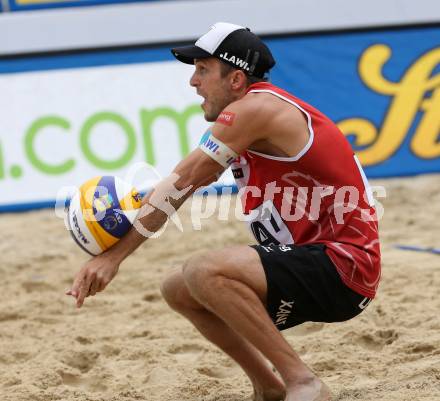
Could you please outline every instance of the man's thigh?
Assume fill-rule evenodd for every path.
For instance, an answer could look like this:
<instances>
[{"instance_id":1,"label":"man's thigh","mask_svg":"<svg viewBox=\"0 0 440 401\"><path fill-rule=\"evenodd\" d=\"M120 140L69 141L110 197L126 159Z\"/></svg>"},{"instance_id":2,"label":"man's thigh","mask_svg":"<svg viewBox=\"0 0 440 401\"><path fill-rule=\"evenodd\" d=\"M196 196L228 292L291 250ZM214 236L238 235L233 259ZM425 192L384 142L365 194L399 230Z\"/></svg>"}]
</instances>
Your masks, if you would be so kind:
<instances>
[{"instance_id":1,"label":"man's thigh","mask_svg":"<svg viewBox=\"0 0 440 401\"><path fill-rule=\"evenodd\" d=\"M189 263L194 263L200 266L200 269L213 269L215 274L219 274L229 279L241 282L251 288L257 295L264 305L266 304L267 289L266 276L261 260L256 250L248 246L233 246L207 252L194 259L190 259Z\"/></svg>"}]
</instances>

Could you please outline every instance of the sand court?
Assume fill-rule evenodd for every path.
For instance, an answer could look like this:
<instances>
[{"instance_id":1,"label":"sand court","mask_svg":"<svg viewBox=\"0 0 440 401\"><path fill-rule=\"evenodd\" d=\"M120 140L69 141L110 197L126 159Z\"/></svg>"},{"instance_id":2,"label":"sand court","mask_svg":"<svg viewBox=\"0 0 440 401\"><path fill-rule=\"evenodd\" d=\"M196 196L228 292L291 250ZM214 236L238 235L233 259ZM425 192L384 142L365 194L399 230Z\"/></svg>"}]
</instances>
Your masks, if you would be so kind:
<instances>
[{"instance_id":1,"label":"sand court","mask_svg":"<svg viewBox=\"0 0 440 401\"><path fill-rule=\"evenodd\" d=\"M244 401L249 399L251 388L244 375L234 363L200 336L188 322L169 309L159 292L160 282L170 268L181 265L186 258L200 251L235 244L247 244L253 242L244 224L234 219L232 209L230 221L218 221L217 215L202 221L202 231L191 230L190 204L178 211L185 231L183 235L171 224L162 236L145 244L123 263L117 277L103 293L87 299L82 309L76 310L73 298L64 295L76 272L88 258L76 245L52 210L0 215L0 273L0 400L5 401L135 401ZM383 276L377 299L358 317L348 322L335 324L308 323L285 332L288 340L310 366L327 382L336 400L345 401L436 401L440 393L440 255L396 249L395 244L440 247L440 174L376 181L374 185L385 185L387 197L380 200L386 210L380 225L383 260Z\"/></svg>"}]
</instances>

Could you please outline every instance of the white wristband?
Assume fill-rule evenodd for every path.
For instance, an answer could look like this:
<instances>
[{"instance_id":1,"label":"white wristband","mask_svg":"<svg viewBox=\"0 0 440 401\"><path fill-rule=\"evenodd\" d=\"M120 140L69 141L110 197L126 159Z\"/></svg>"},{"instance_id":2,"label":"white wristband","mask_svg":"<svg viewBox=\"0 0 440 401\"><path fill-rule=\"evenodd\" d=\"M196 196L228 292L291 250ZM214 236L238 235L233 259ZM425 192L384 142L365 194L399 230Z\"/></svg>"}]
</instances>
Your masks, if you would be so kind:
<instances>
[{"instance_id":1,"label":"white wristband","mask_svg":"<svg viewBox=\"0 0 440 401\"><path fill-rule=\"evenodd\" d=\"M207 135L205 134L199 146L201 150L225 168L229 167L233 160L238 157L238 154L223 143L219 139L214 137L210 131L208 131Z\"/></svg>"}]
</instances>

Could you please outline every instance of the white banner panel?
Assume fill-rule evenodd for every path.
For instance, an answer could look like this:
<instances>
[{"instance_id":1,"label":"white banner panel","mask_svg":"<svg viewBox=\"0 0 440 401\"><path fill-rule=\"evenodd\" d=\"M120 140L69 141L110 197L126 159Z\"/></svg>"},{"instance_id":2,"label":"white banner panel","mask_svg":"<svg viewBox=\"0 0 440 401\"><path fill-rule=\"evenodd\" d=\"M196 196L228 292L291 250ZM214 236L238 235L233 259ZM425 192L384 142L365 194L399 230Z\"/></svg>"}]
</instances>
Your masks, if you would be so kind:
<instances>
[{"instance_id":1,"label":"white banner panel","mask_svg":"<svg viewBox=\"0 0 440 401\"><path fill-rule=\"evenodd\" d=\"M170 0L78 8L71 8L0 14L0 39L0 55L118 46L137 45L183 41L192 41L207 31L212 24L219 21L229 22L250 27L255 33L262 35L388 26L428 23L440 22L440 9L438 0L371 0L367 1L337 0L236 0L173 1Z\"/></svg>"},{"instance_id":2,"label":"white banner panel","mask_svg":"<svg viewBox=\"0 0 440 401\"><path fill-rule=\"evenodd\" d=\"M209 124L204 120L200 104L202 100L188 83L194 67L176 62L154 62L150 63L6 74L0 75L0 207L11 204L49 201L54 200L58 191L65 186L75 186L96 175L116 175L124 177L130 167L137 162L145 161L154 166L161 176L169 174L175 165L196 146ZM221 182L233 182L230 176Z\"/></svg>"}]
</instances>

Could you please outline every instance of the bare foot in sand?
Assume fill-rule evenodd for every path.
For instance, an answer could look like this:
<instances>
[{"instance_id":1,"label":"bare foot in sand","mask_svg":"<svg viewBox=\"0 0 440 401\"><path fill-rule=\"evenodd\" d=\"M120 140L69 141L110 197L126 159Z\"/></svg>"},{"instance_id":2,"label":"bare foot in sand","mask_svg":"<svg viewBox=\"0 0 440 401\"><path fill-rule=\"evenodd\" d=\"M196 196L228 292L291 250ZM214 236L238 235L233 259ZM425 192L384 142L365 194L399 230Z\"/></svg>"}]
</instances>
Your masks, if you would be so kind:
<instances>
[{"instance_id":1,"label":"bare foot in sand","mask_svg":"<svg viewBox=\"0 0 440 401\"><path fill-rule=\"evenodd\" d=\"M254 394L252 400L255 401L284 401L285 399L286 393L284 389L282 391L276 390L271 390L264 392L258 391L254 388Z\"/></svg>"},{"instance_id":2,"label":"bare foot in sand","mask_svg":"<svg viewBox=\"0 0 440 401\"><path fill-rule=\"evenodd\" d=\"M287 393L285 401L330 401L331 394L329 388L319 379L316 377L309 380L287 386Z\"/></svg>"},{"instance_id":3,"label":"bare foot in sand","mask_svg":"<svg viewBox=\"0 0 440 401\"><path fill-rule=\"evenodd\" d=\"M252 400L255 401L284 401L286 394L284 383L276 377L277 381L270 384L272 385L265 388L257 383L253 383L254 390L254 394Z\"/></svg>"}]
</instances>

